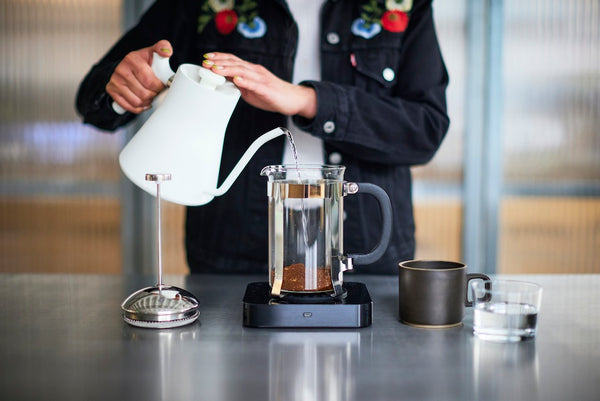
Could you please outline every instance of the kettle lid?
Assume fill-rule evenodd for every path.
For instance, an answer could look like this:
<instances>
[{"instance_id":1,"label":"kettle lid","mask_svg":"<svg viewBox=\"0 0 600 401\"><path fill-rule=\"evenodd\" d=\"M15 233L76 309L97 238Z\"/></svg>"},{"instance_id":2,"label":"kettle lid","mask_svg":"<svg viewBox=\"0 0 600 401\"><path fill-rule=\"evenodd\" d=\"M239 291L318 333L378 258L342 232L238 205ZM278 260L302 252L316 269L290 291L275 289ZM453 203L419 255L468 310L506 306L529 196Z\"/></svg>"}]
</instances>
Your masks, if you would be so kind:
<instances>
[{"instance_id":1,"label":"kettle lid","mask_svg":"<svg viewBox=\"0 0 600 401\"><path fill-rule=\"evenodd\" d=\"M222 85L226 82L226 78L213 72L208 69L204 68L199 68L198 70L199 82L198 80L199 85L212 89L216 89L217 87Z\"/></svg>"}]
</instances>

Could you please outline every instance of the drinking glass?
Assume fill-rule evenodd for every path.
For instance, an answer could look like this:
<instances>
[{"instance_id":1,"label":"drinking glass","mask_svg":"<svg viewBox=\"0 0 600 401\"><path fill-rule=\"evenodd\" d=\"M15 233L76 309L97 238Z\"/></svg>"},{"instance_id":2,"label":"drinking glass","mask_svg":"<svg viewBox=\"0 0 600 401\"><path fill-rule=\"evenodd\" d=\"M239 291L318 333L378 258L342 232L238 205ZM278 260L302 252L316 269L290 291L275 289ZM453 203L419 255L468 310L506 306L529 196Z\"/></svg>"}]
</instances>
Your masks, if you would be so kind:
<instances>
[{"instance_id":1,"label":"drinking glass","mask_svg":"<svg viewBox=\"0 0 600 401\"><path fill-rule=\"evenodd\" d=\"M470 285L474 308L473 329L475 335L481 339L499 342L515 342L534 338L536 334L538 313L540 308L542 295L542 287L534 283L522 281L495 279L497 280L472 281Z\"/></svg>"}]
</instances>

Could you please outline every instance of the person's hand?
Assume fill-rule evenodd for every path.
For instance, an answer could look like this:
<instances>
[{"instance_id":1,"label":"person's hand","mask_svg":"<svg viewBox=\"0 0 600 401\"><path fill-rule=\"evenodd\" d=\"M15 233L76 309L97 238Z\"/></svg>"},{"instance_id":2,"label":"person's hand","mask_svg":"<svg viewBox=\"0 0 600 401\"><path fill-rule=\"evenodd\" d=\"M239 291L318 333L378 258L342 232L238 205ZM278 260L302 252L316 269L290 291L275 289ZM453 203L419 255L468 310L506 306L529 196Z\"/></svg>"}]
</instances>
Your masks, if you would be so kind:
<instances>
[{"instance_id":1,"label":"person's hand","mask_svg":"<svg viewBox=\"0 0 600 401\"><path fill-rule=\"evenodd\" d=\"M240 89L242 98L248 103L263 110L277 112L286 115L298 115L310 119L316 116L317 101L316 94L313 88L299 85L292 84L277 77L263 66L245 61L231 54L214 52L206 54L202 66L218 74L229 78Z\"/></svg>"},{"instance_id":2,"label":"person's hand","mask_svg":"<svg viewBox=\"0 0 600 401\"><path fill-rule=\"evenodd\" d=\"M155 52L164 57L168 57L172 55L172 46L167 40L161 40L152 46L128 53L125 57L116 67L106 87L106 91L116 103L126 110L138 114L150 108L153 100L165 87L163 83L157 78L151 68L153 53Z\"/></svg>"}]
</instances>

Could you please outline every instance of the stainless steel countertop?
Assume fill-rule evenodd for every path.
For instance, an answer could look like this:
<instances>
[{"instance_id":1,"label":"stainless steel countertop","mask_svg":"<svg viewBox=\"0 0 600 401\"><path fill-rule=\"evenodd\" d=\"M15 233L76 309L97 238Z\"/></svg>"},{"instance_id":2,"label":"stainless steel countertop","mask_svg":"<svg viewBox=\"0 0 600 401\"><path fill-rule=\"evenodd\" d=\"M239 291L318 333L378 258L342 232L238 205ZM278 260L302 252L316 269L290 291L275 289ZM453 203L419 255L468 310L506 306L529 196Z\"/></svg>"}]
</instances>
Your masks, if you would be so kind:
<instances>
[{"instance_id":1,"label":"stainless steel countertop","mask_svg":"<svg viewBox=\"0 0 600 401\"><path fill-rule=\"evenodd\" d=\"M163 282L187 289L200 299L201 316L198 322L181 328L161 330L135 328L123 323L120 314L120 302L133 291L155 283L153 278L91 275L24 275L0 274L0 400L233 400L237 401L350 400L578 400L600 400L600 275L551 275L517 276L541 284L544 290L536 340L514 344L496 344L482 341L472 336L472 310L467 309L463 327L448 329L416 329L399 323L397 319L397 277L347 275L346 280L366 283L374 303L373 326L355 330L259 329L242 327L242 299L247 282L265 280L263 276L166 276Z\"/></svg>"}]
</instances>

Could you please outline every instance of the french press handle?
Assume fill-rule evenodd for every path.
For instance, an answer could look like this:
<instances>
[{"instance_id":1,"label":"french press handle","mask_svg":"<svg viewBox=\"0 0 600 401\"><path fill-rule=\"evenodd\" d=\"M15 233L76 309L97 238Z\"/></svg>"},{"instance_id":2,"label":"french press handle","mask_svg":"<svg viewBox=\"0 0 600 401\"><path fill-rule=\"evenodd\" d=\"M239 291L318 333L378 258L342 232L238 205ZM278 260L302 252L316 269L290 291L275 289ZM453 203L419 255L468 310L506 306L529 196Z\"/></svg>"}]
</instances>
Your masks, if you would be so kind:
<instances>
[{"instance_id":1,"label":"french press handle","mask_svg":"<svg viewBox=\"0 0 600 401\"><path fill-rule=\"evenodd\" d=\"M361 183L345 182L344 187L345 193L350 194L360 193L369 194L375 197L379 205L382 217L382 227L381 236L377 245L369 253L363 254L348 254L347 256L355 265L359 264L364 265L374 263L382 257L386 250L391 239L392 225L392 211L391 202L386 192L380 187L374 184L368 183Z\"/></svg>"}]
</instances>

